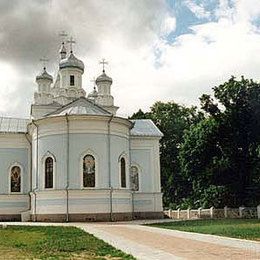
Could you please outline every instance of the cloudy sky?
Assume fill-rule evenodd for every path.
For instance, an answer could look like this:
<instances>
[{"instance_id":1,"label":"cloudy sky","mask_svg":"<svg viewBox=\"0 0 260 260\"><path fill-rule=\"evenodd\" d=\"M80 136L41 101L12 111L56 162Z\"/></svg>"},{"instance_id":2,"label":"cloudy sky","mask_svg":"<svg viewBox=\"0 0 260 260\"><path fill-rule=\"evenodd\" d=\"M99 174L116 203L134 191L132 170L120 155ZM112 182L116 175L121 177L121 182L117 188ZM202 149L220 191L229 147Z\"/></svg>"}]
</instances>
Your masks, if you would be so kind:
<instances>
[{"instance_id":1,"label":"cloudy sky","mask_svg":"<svg viewBox=\"0 0 260 260\"><path fill-rule=\"evenodd\" d=\"M35 77L41 69L40 58L45 56L50 59L47 67L49 72L55 75L58 65L58 51L61 40L58 35L60 31L64 30L75 38L77 43L74 48L75 55L84 61L86 67L84 77L84 87L87 92L91 92L93 84L90 80L100 74L101 70L98 60L105 58L110 62L106 73L114 79L112 90L115 100L115 104L120 106L119 114L128 115L140 108L147 110L156 100L167 101L173 101L188 105L197 105L199 96L203 93L210 93L212 87L227 80L231 75L238 76L243 75L258 81L260 77L260 0L254 0L108 0L0 0L0 115L11 116L28 117L34 91L36 90Z\"/></svg>"}]
</instances>

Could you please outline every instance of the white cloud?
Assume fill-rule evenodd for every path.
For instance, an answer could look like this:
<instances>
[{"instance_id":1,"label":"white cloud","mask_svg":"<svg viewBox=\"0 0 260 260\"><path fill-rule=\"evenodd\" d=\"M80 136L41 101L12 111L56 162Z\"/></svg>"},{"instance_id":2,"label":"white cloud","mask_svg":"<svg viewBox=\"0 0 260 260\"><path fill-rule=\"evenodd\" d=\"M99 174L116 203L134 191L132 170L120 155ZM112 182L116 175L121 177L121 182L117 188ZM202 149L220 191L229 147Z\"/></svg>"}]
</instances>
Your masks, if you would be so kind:
<instances>
[{"instance_id":1,"label":"white cloud","mask_svg":"<svg viewBox=\"0 0 260 260\"><path fill-rule=\"evenodd\" d=\"M203 5L204 4L197 4L192 0L186 0L185 3L188 8L200 19L203 18L210 18L211 14L209 11L207 11Z\"/></svg>"},{"instance_id":2,"label":"white cloud","mask_svg":"<svg viewBox=\"0 0 260 260\"><path fill-rule=\"evenodd\" d=\"M176 27L176 18L171 16L167 16L169 17L166 17L162 23L161 28L161 34L162 36L166 36L166 37L171 33L175 31Z\"/></svg>"},{"instance_id":3,"label":"white cloud","mask_svg":"<svg viewBox=\"0 0 260 260\"><path fill-rule=\"evenodd\" d=\"M8 115L8 110L12 110L17 104L17 100L15 94L16 89L18 84L19 84L19 78L16 71L15 70L11 65L6 63L0 62L0 76L1 80L0 89L0 101L1 99L0 106L0 115Z\"/></svg>"}]
</instances>

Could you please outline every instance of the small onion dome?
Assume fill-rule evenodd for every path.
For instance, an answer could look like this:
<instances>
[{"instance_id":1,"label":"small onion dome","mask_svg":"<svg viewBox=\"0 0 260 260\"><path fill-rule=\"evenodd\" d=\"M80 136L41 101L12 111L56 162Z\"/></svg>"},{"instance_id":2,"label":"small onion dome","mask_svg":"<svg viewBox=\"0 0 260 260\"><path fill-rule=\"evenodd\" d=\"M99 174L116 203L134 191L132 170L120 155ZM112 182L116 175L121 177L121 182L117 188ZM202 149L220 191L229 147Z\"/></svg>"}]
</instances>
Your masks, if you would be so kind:
<instances>
[{"instance_id":1,"label":"small onion dome","mask_svg":"<svg viewBox=\"0 0 260 260\"><path fill-rule=\"evenodd\" d=\"M76 58L72 52L71 52L69 56L66 58L61 60L59 65L60 69L70 67L77 68L83 71L84 71L84 63L80 60Z\"/></svg>"},{"instance_id":2,"label":"small onion dome","mask_svg":"<svg viewBox=\"0 0 260 260\"><path fill-rule=\"evenodd\" d=\"M53 82L53 77L49 74L47 72L45 67L44 66L43 71L40 75L36 76L36 81L41 80L41 79L44 80L48 80L52 82Z\"/></svg>"},{"instance_id":3,"label":"small onion dome","mask_svg":"<svg viewBox=\"0 0 260 260\"><path fill-rule=\"evenodd\" d=\"M98 92L97 92L95 87L94 86L94 90L88 94L88 98L92 99L90 98L96 98L98 96Z\"/></svg>"},{"instance_id":4,"label":"small onion dome","mask_svg":"<svg viewBox=\"0 0 260 260\"><path fill-rule=\"evenodd\" d=\"M110 78L110 77L106 75L105 71L103 71L103 72L98 78L97 76L96 83L97 84L101 82L110 82L112 85L112 78Z\"/></svg>"}]
</instances>

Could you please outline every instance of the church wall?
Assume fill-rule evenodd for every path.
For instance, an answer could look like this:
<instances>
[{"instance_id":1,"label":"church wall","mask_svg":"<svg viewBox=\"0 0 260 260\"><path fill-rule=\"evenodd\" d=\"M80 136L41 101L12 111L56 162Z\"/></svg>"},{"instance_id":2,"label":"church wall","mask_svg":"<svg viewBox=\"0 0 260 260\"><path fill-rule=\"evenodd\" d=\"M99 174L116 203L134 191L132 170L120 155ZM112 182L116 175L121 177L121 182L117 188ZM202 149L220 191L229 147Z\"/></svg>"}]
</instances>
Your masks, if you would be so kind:
<instances>
[{"instance_id":1,"label":"church wall","mask_svg":"<svg viewBox=\"0 0 260 260\"><path fill-rule=\"evenodd\" d=\"M35 104L31 106L31 115L33 119L37 119L43 117L43 116L52 112L58 109L60 107L56 106L48 105L43 106L45 105L35 105Z\"/></svg>"},{"instance_id":2,"label":"church wall","mask_svg":"<svg viewBox=\"0 0 260 260\"><path fill-rule=\"evenodd\" d=\"M30 190L30 145L26 139L24 134L0 134L0 200L0 220L20 220L20 213L29 209L29 196L28 194ZM22 168L21 177L21 193L11 193L10 184L10 172L13 165L18 165Z\"/></svg>"},{"instance_id":3,"label":"church wall","mask_svg":"<svg viewBox=\"0 0 260 260\"><path fill-rule=\"evenodd\" d=\"M55 189L64 189L66 186L66 155L67 157L66 150L66 135L49 135L51 136L47 136L39 137L39 144L38 167L38 171L39 175L38 180L39 180L38 185L38 189L42 190L43 188L44 190L44 167L45 159L49 156L53 156L54 158L55 164L54 185ZM36 139L34 142L36 148Z\"/></svg>"},{"instance_id":4,"label":"church wall","mask_svg":"<svg viewBox=\"0 0 260 260\"><path fill-rule=\"evenodd\" d=\"M74 86L79 89L82 87L82 71L76 68L65 68L60 70L60 84L61 82L60 88L69 88L70 86L70 75L74 75L75 79L74 80Z\"/></svg>"},{"instance_id":5,"label":"church wall","mask_svg":"<svg viewBox=\"0 0 260 260\"><path fill-rule=\"evenodd\" d=\"M107 145L108 141L107 135L101 134L70 134L70 189L82 189L82 178L83 158L86 154L90 154L95 157L96 171L96 188L108 188L108 156Z\"/></svg>"},{"instance_id":6,"label":"church wall","mask_svg":"<svg viewBox=\"0 0 260 260\"><path fill-rule=\"evenodd\" d=\"M102 134L69 134L69 140L70 144L69 153L70 159L69 163L70 173L69 175L70 189L81 189L82 187L81 175L82 167L82 159L87 153L93 154L96 160L97 184L97 188L108 188L108 135ZM63 134L59 135L52 135L39 137L39 189L44 189L44 159L49 155L54 156L56 160L55 165L55 189L64 189L66 186L66 176L67 168L66 170L67 160L66 162L67 154L67 135ZM128 169L129 155L129 142L126 138L112 135L111 138L111 183L114 188L120 188L119 171L119 162L120 156L124 156L127 163L127 187L129 187L129 173ZM36 146L36 140L34 140L34 153ZM35 176L32 181L35 183ZM33 157L37 157L35 153Z\"/></svg>"},{"instance_id":7,"label":"church wall","mask_svg":"<svg viewBox=\"0 0 260 260\"><path fill-rule=\"evenodd\" d=\"M140 193L136 192L135 194L134 192L134 212L158 212L162 211L162 193L156 193L146 192Z\"/></svg>"},{"instance_id":8,"label":"church wall","mask_svg":"<svg viewBox=\"0 0 260 260\"><path fill-rule=\"evenodd\" d=\"M120 123L120 118L111 123L110 145L111 159L110 163L111 171L111 183L113 188L112 193L109 187L109 158L108 145L109 141L107 117L102 119L87 120L81 117L79 121L74 117L69 117L69 189L66 193L67 177L67 143L68 139L65 117L48 119L40 123L38 136L39 144L38 168L39 172L39 190L36 191L36 199L35 201L35 193L31 192L32 200L32 218L36 217L38 221L65 221L68 206L69 219L74 221L99 220L107 220L111 217L110 206L112 197L112 209L113 217L118 220L129 219L134 216L138 217L145 217L154 216L162 211L160 187L158 180L160 173L156 165L159 165L159 143L157 138L131 138L131 157L129 153L129 128L125 125ZM85 154L91 154L95 157L96 163L96 188L82 188L82 162ZM51 156L55 159L54 168L54 189L44 189L44 163L47 156ZM133 194L130 188L129 178L130 156L134 165L140 166L140 191ZM127 188L121 188L120 179L120 166L119 162L122 156L126 159L126 177ZM36 156L37 137L36 128L32 131L33 147L33 171L35 176L36 170ZM34 184L37 178L34 176ZM36 210L34 207L36 201Z\"/></svg>"},{"instance_id":9,"label":"church wall","mask_svg":"<svg viewBox=\"0 0 260 260\"><path fill-rule=\"evenodd\" d=\"M148 192L153 190L153 185L151 177L151 165L152 155L150 149L132 149L131 151L131 155L132 165L134 165L138 167L139 173L139 187L140 191L144 192Z\"/></svg>"},{"instance_id":10,"label":"church wall","mask_svg":"<svg viewBox=\"0 0 260 260\"><path fill-rule=\"evenodd\" d=\"M22 192L26 194L29 192L30 186L30 145L26 139L24 134L0 134L0 181L1 179L0 186L0 194L9 194L10 192L9 182L10 182L9 176L11 168L14 164L20 165L22 169Z\"/></svg>"},{"instance_id":11,"label":"church wall","mask_svg":"<svg viewBox=\"0 0 260 260\"><path fill-rule=\"evenodd\" d=\"M120 175L119 162L122 156L123 157L124 157L126 161L126 187L129 188L129 143L128 139L123 137L112 135L111 136L111 183L112 187L118 189L122 189L124 190L126 188L121 188L120 181Z\"/></svg>"},{"instance_id":12,"label":"church wall","mask_svg":"<svg viewBox=\"0 0 260 260\"><path fill-rule=\"evenodd\" d=\"M68 195L69 199L68 203L69 207L69 214L85 214L110 213L110 190L108 189L92 190L94 189L84 189L82 190L69 190ZM37 193L37 203L36 208L37 214L66 214L66 194L65 190L50 190L48 191L41 191ZM132 207L132 200L131 193L124 190L114 190L112 194L112 203L113 213L120 213L127 212L131 213ZM32 203L32 212L34 212L34 203Z\"/></svg>"},{"instance_id":13,"label":"church wall","mask_svg":"<svg viewBox=\"0 0 260 260\"><path fill-rule=\"evenodd\" d=\"M134 203L134 207L135 217L140 218L145 217L144 212L162 212L163 207L162 202L162 197L160 181L160 169L159 146L159 138L139 137L131 137L131 157L132 165L138 166L139 174L139 190L133 194Z\"/></svg>"},{"instance_id":14,"label":"church wall","mask_svg":"<svg viewBox=\"0 0 260 260\"><path fill-rule=\"evenodd\" d=\"M17 164L17 165L21 166L22 170L22 193L26 194L27 193L28 193L30 188L29 185L29 177L28 158L29 152L27 148L0 148L0 180L1 178L0 187L0 194L9 194L10 192L10 171L12 166Z\"/></svg>"},{"instance_id":15,"label":"church wall","mask_svg":"<svg viewBox=\"0 0 260 260\"><path fill-rule=\"evenodd\" d=\"M136 165L139 169L140 173L140 181L141 191L146 192L161 192L160 177L160 169L159 146L159 140L156 138L140 137L131 137L131 155L132 165Z\"/></svg>"},{"instance_id":16,"label":"church wall","mask_svg":"<svg viewBox=\"0 0 260 260\"><path fill-rule=\"evenodd\" d=\"M108 118L97 118L87 120L82 117L76 119L72 116L69 120L69 158L70 156L69 165L69 175L70 189L82 189L82 162L84 155L90 153L96 158L97 188L108 188L109 184L108 175L109 177L108 145ZM64 189L66 186L67 168L67 138L65 117L60 118L52 118L50 122L39 126L39 153L38 157L39 185L38 189L43 189L44 185L44 162L48 154L54 156L56 161L55 166L55 179L54 183L55 189ZM129 152L128 127L119 122L121 120L116 118L116 122L111 123L111 160L110 164L111 170L111 179L113 187L118 188L120 183L119 176L119 157L124 155L126 160L128 170ZM36 129L33 130L33 170L34 174L33 178L34 188L36 185L36 155L37 138ZM129 185L129 170L127 172L127 188Z\"/></svg>"}]
</instances>

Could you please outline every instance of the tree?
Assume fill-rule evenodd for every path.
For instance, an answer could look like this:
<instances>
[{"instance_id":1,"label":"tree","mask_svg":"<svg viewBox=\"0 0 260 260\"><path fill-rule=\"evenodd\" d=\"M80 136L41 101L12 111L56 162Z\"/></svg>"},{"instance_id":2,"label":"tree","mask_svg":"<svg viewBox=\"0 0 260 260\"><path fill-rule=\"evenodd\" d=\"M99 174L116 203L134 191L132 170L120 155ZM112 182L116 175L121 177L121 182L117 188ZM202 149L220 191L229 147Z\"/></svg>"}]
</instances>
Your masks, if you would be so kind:
<instances>
[{"instance_id":1,"label":"tree","mask_svg":"<svg viewBox=\"0 0 260 260\"><path fill-rule=\"evenodd\" d=\"M144 113L146 112L144 112L140 109L129 118L131 119L149 119L150 117L150 116L149 112Z\"/></svg>"},{"instance_id":2,"label":"tree","mask_svg":"<svg viewBox=\"0 0 260 260\"><path fill-rule=\"evenodd\" d=\"M205 198L211 196L206 192L209 186L211 188L209 192L215 193L219 199L215 202L215 206L227 204L231 206L238 206L244 204L250 205L259 202L260 196L260 173L260 85L250 80L244 79L236 80L233 76L229 81L217 87L213 88L214 94L214 99L209 95L203 95L200 100L202 109L204 110L207 118L198 124L193 126L184 138L184 142L181 148L180 157L182 173L192 184L193 189L192 194L194 203L200 205L210 202Z\"/></svg>"}]
</instances>

